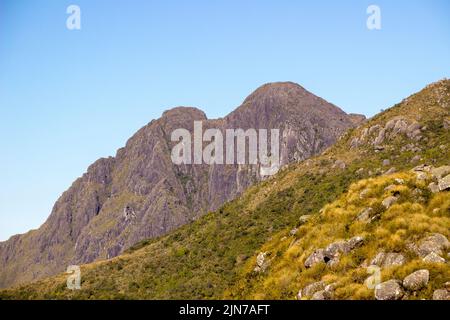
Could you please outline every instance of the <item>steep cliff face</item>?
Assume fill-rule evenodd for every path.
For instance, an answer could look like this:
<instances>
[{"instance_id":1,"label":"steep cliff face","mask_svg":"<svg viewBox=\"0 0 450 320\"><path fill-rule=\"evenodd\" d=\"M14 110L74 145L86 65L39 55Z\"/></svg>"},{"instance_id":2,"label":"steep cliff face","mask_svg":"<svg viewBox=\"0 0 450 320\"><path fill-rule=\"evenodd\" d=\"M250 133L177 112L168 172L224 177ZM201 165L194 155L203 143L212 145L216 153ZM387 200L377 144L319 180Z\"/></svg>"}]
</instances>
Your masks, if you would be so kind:
<instances>
[{"instance_id":1,"label":"steep cliff face","mask_svg":"<svg viewBox=\"0 0 450 320\"><path fill-rule=\"evenodd\" d=\"M174 129L183 128L193 132L194 121L202 121L204 130L208 128L229 129L280 129L281 140L280 149L282 165L305 159L322 151L333 143L348 129L363 119L356 120L335 106L315 96L295 83L274 83L262 86L249 96L240 107L224 118L216 120L208 120L203 112L195 108L179 107L165 112L160 119L153 121L138 131L114 157L99 160L89 167L86 173L67 190L56 203L47 221L38 229L23 235L18 235L0 244L0 288L62 272L69 264L80 264L116 256L134 244L144 239L155 238L194 220L234 198L254 183L262 179L259 165L174 165L171 159L171 150L175 143L170 140Z\"/></svg>"}]
</instances>

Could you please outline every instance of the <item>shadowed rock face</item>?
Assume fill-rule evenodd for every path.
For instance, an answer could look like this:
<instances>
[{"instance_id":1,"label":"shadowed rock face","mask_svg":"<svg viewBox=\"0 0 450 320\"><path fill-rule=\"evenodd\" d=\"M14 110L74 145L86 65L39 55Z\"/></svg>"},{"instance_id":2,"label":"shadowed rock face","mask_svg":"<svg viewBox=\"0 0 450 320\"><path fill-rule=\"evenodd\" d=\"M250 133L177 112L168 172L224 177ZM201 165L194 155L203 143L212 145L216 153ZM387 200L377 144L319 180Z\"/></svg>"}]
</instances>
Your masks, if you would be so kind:
<instances>
[{"instance_id":1,"label":"shadowed rock face","mask_svg":"<svg viewBox=\"0 0 450 320\"><path fill-rule=\"evenodd\" d=\"M224 118L216 120L208 120L203 112L195 108L179 107L165 112L160 119L154 120L137 132L127 143L125 147L118 150L116 156L96 161L81 178L77 179L55 204L49 219L39 228L22 235L17 235L0 244L0 288L40 278L63 271L68 265L85 263L116 256L139 241L163 235L172 230L196 219L210 210L216 209L225 202L234 198L254 183L262 179L258 165L174 165L171 160L171 150L175 143L170 141L172 130L184 128L192 132L194 120L203 121L203 130L210 128L228 129L247 128L280 129L281 140L280 145L282 165L305 159L322 151L333 143L349 128L355 126L355 116L349 116L337 107L314 95L294 83L275 83L263 85L249 96L240 107Z\"/></svg>"}]
</instances>

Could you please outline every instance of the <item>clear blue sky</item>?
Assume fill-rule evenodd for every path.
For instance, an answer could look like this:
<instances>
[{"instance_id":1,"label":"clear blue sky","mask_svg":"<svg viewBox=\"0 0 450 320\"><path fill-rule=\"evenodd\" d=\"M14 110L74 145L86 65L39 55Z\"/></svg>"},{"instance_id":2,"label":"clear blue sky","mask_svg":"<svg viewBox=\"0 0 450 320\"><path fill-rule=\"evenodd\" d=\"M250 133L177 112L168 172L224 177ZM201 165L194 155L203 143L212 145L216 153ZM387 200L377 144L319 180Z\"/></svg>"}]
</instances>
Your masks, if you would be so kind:
<instances>
[{"instance_id":1,"label":"clear blue sky","mask_svg":"<svg viewBox=\"0 0 450 320\"><path fill-rule=\"evenodd\" d=\"M36 228L45 221L55 201L88 166L99 157L113 155L135 131L170 107L184 105L201 107L210 118L226 115L242 102L249 93L263 83L288 80L296 82L347 111L371 115L390 106L429 83L450 75L450 2L446 0L436 1L306 1L252 0L156 1L50 0L32 1L0 0L0 240ZM370 32L366 27L366 8L371 4L380 5L382 17L382 30ZM81 7L81 31L69 31L66 27L66 9L71 3Z\"/></svg>"}]
</instances>

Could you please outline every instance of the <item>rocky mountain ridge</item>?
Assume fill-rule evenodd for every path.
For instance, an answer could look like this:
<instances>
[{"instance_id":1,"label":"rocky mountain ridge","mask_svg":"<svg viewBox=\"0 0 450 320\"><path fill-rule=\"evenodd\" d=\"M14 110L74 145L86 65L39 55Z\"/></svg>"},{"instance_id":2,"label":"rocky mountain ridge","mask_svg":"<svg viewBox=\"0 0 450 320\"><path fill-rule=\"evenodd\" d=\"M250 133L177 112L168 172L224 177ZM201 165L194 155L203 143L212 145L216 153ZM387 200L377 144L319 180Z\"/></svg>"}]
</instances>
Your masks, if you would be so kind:
<instances>
[{"instance_id":1,"label":"rocky mountain ridge","mask_svg":"<svg viewBox=\"0 0 450 320\"><path fill-rule=\"evenodd\" d=\"M46 222L37 230L11 237L8 241L0 243L0 288L48 276L65 270L68 265L85 263L114 257L141 240L155 238L193 221L237 196L253 184L262 179L258 165L173 165L170 156L172 147L171 134L175 129L184 128L192 132L194 121L202 121L204 128L280 129L282 133L281 150L281 165L305 159L319 153L331 145L348 129L355 125L355 117L345 114L342 110L307 91L298 85L290 82L267 84L259 88L246 99L241 106L224 118L210 121L201 110L190 107L178 107L165 112L160 119L153 120L129 139L125 147L118 150L116 156L98 160L59 198Z\"/></svg>"},{"instance_id":2,"label":"rocky mountain ridge","mask_svg":"<svg viewBox=\"0 0 450 320\"><path fill-rule=\"evenodd\" d=\"M320 154L304 161L290 164L276 175L249 188L239 197L216 210L159 238L141 242L115 258L81 266L82 281L81 290L71 291L66 288L67 275L63 274L9 290L0 292L0 298L41 299L118 299L122 298L145 299L330 299L449 299L448 282L450 278L449 258L450 218L450 153L450 80L444 80L432 84L354 129L350 129L337 143Z\"/></svg>"}]
</instances>

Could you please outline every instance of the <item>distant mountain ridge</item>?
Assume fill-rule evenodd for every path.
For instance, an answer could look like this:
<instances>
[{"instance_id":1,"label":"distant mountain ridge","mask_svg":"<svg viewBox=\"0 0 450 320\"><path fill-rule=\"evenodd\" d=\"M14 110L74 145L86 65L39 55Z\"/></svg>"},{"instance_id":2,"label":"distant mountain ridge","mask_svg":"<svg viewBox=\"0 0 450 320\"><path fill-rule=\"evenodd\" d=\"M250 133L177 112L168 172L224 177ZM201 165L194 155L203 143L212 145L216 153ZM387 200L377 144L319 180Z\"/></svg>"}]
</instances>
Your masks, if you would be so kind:
<instances>
[{"instance_id":1,"label":"distant mountain ridge","mask_svg":"<svg viewBox=\"0 0 450 320\"><path fill-rule=\"evenodd\" d=\"M179 107L164 112L161 118L150 122L129 139L125 147L118 150L115 157L103 158L92 164L81 178L77 179L67 191L56 202L48 219L40 228L21 235L17 235L0 244L0 287L5 287L45 277L63 271L69 264L80 264L114 257L141 240L155 238L197 219L208 211L214 210L240 194L261 178L258 165L173 165L170 156L173 144L170 139L171 132L178 128L185 128L192 132L194 121L203 121L204 128L281 129L281 165L303 160L319 153L334 143L348 129L359 123L364 118L347 114L337 107L314 95L293 82L264 84L244 100L242 105L224 118L209 120L201 110L190 107Z\"/></svg>"}]
</instances>

